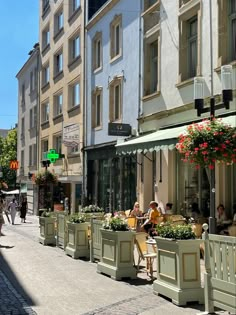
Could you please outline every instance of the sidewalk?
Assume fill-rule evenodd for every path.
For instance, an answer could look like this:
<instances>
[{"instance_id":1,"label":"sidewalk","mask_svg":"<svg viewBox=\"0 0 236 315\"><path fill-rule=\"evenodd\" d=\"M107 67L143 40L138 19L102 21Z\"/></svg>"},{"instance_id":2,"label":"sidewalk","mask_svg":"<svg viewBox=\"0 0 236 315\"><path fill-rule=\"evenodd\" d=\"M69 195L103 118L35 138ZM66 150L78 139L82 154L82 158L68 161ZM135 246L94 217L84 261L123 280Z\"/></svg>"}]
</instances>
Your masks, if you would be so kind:
<instances>
[{"instance_id":1,"label":"sidewalk","mask_svg":"<svg viewBox=\"0 0 236 315\"><path fill-rule=\"evenodd\" d=\"M191 315L204 310L204 305L189 305L185 307L178 307L166 299L153 294L152 287L152 281L147 277L145 272L140 272L138 280L126 281L115 281L96 272L96 263L82 260L75 260L65 255L63 250L56 247L44 246L38 243L39 230L38 217L29 215L25 224L20 224L20 218L16 217L16 225L12 226L7 223L3 226L2 232L6 235L0 238L0 315L20 314L57 315L90 315L94 314L105 315L134 315L138 314L147 315L182 314ZM218 314L228 314L222 311Z\"/></svg>"}]
</instances>

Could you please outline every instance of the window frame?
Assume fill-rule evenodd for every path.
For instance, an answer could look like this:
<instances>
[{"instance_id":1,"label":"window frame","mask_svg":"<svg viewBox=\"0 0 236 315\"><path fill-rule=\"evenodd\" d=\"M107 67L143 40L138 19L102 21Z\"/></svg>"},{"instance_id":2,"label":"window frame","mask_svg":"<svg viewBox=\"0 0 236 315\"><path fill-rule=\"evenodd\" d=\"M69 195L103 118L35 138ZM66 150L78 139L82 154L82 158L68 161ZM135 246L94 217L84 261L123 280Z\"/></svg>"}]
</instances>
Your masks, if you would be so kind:
<instances>
[{"instance_id":1,"label":"window frame","mask_svg":"<svg viewBox=\"0 0 236 315\"><path fill-rule=\"evenodd\" d=\"M57 11L54 16L54 37L58 36L56 35L59 34L64 28L64 16L63 7L61 6Z\"/></svg>"},{"instance_id":2,"label":"window frame","mask_svg":"<svg viewBox=\"0 0 236 315\"><path fill-rule=\"evenodd\" d=\"M123 99L123 77L115 77L109 85L109 121L112 122L121 122L122 120ZM116 99L117 94L116 93L116 88L119 87L119 101L118 116L116 116L117 111L116 104L117 106L116 102L117 98Z\"/></svg>"},{"instance_id":3,"label":"window frame","mask_svg":"<svg viewBox=\"0 0 236 315\"><path fill-rule=\"evenodd\" d=\"M54 56L54 77L55 77L61 73L63 72L63 51L62 49L58 51Z\"/></svg>"},{"instance_id":4,"label":"window frame","mask_svg":"<svg viewBox=\"0 0 236 315\"><path fill-rule=\"evenodd\" d=\"M42 103L42 123L46 123L49 122L50 114L50 108L49 101Z\"/></svg>"},{"instance_id":5,"label":"window frame","mask_svg":"<svg viewBox=\"0 0 236 315\"><path fill-rule=\"evenodd\" d=\"M103 91L102 87L96 87L92 93L92 111L91 115L92 121L92 128L98 130L98 129L102 129L102 116L103 110L102 112L103 106ZM100 98L100 102L99 107L100 105L99 112L99 120L98 117L98 102L97 104L98 97Z\"/></svg>"},{"instance_id":6,"label":"window frame","mask_svg":"<svg viewBox=\"0 0 236 315\"><path fill-rule=\"evenodd\" d=\"M63 112L63 95L62 90L61 92L56 94L55 96L54 94L54 117L60 116ZM62 99L61 104L59 101L60 96Z\"/></svg>"},{"instance_id":7,"label":"window frame","mask_svg":"<svg viewBox=\"0 0 236 315\"><path fill-rule=\"evenodd\" d=\"M123 45L122 44L123 36L122 31L123 33L122 26L122 15L120 14L121 15L116 15L110 24L110 60L111 62L122 56ZM119 47L117 47L117 27L119 27Z\"/></svg>"},{"instance_id":8,"label":"window frame","mask_svg":"<svg viewBox=\"0 0 236 315\"><path fill-rule=\"evenodd\" d=\"M47 63L44 65L43 64L42 71L42 87L43 87L48 84L50 83L50 71L49 62Z\"/></svg>"},{"instance_id":9,"label":"window frame","mask_svg":"<svg viewBox=\"0 0 236 315\"><path fill-rule=\"evenodd\" d=\"M78 80L79 81L74 81L76 82L70 84L69 87L69 100L68 105L69 103L69 109L72 109L80 106L81 102L81 92L80 81ZM76 94L79 98L79 102L77 103L75 99L76 98ZM77 85L79 90L80 91L76 91L79 93L75 93L76 87Z\"/></svg>"},{"instance_id":10,"label":"window frame","mask_svg":"<svg viewBox=\"0 0 236 315\"><path fill-rule=\"evenodd\" d=\"M103 56L102 51L103 53L102 44L102 32L97 32L94 37L93 40L93 45L92 43L93 48L92 53L93 51L92 60L93 58L92 62L93 66L93 71L97 71L102 69L103 63ZM100 47L99 51L100 55L98 53L98 43L100 43L99 47Z\"/></svg>"}]
</instances>

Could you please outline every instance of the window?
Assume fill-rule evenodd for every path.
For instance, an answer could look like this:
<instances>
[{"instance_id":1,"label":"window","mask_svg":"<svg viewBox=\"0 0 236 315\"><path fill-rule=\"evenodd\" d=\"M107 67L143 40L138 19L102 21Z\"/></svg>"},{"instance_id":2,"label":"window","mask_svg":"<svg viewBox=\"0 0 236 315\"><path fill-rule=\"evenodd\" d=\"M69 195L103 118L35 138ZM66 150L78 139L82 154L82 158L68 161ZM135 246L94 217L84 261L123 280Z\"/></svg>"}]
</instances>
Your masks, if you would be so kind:
<instances>
[{"instance_id":1,"label":"window","mask_svg":"<svg viewBox=\"0 0 236 315\"><path fill-rule=\"evenodd\" d=\"M24 141L25 139L25 121L24 116L21 120L21 140Z\"/></svg>"},{"instance_id":2,"label":"window","mask_svg":"<svg viewBox=\"0 0 236 315\"><path fill-rule=\"evenodd\" d=\"M29 147L29 166L32 166L33 164L33 148L31 144Z\"/></svg>"},{"instance_id":3,"label":"window","mask_svg":"<svg viewBox=\"0 0 236 315\"><path fill-rule=\"evenodd\" d=\"M60 135L56 135L58 136L54 136L54 147L57 153L60 154L62 153L62 136Z\"/></svg>"},{"instance_id":4,"label":"window","mask_svg":"<svg viewBox=\"0 0 236 315\"><path fill-rule=\"evenodd\" d=\"M21 106L24 107L25 105L25 84L22 84L21 89Z\"/></svg>"},{"instance_id":5,"label":"window","mask_svg":"<svg viewBox=\"0 0 236 315\"><path fill-rule=\"evenodd\" d=\"M37 144L33 144L33 165L37 165Z\"/></svg>"},{"instance_id":6,"label":"window","mask_svg":"<svg viewBox=\"0 0 236 315\"><path fill-rule=\"evenodd\" d=\"M21 161L20 166L21 164L20 169L21 176L22 175L24 175L24 163L25 165L24 161L25 163L24 158L24 150L22 150L21 153Z\"/></svg>"},{"instance_id":7,"label":"window","mask_svg":"<svg viewBox=\"0 0 236 315\"><path fill-rule=\"evenodd\" d=\"M72 8L73 12L77 10L80 6L80 0L72 0Z\"/></svg>"},{"instance_id":8,"label":"window","mask_svg":"<svg viewBox=\"0 0 236 315\"><path fill-rule=\"evenodd\" d=\"M158 41L156 41L150 44L150 69L150 93L153 93L157 91L158 75Z\"/></svg>"},{"instance_id":9,"label":"window","mask_svg":"<svg viewBox=\"0 0 236 315\"><path fill-rule=\"evenodd\" d=\"M34 126L34 117L32 116L34 116L33 112L33 108L31 108L30 111L30 122L29 126L30 124L30 128L31 130Z\"/></svg>"},{"instance_id":10,"label":"window","mask_svg":"<svg viewBox=\"0 0 236 315\"><path fill-rule=\"evenodd\" d=\"M63 56L62 52L60 52L54 56L54 74L55 76L59 74L59 73L63 71Z\"/></svg>"},{"instance_id":11,"label":"window","mask_svg":"<svg viewBox=\"0 0 236 315\"><path fill-rule=\"evenodd\" d=\"M50 121L49 120L49 103L46 103L42 105L42 123Z\"/></svg>"},{"instance_id":12,"label":"window","mask_svg":"<svg viewBox=\"0 0 236 315\"><path fill-rule=\"evenodd\" d=\"M72 108L76 106L80 105L80 85L78 82L74 84L69 87L69 93L70 103L70 107Z\"/></svg>"},{"instance_id":13,"label":"window","mask_svg":"<svg viewBox=\"0 0 236 315\"><path fill-rule=\"evenodd\" d=\"M200 2L192 2L190 1L188 5L188 10L181 7L179 11L179 50L179 83L192 78L196 76L200 75L200 60L199 56L200 52L200 45L201 41L200 39L201 33L199 30L201 24L199 20L201 16L200 10L201 10Z\"/></svg>"},{"instance_id":14,"label":"window","mask_svg":"<svg viewBox=\"0 0 236 315\"><path fill-rule=\"evenodd\" d=\"M116 16L110 25L110 55L111 59L121 55L122 53L122 43L121 45L122 39L121 18L121 14L120 16Z\"/></svg>"},{"instance_id":15,"label":"window","mask_svg":"<svg viewBox=\"0 0 236 315\"><path fill-rule=\"evenodd\" d=\"M55 27L54 32L55 30L55 34L56 36L58 32L59 33L63 28L64 24L64 19L63 12L62 10L57 13L56 14L54 18L54 23Z\"/></svg>"},{"instance_id":16,"label":"window","mask_svg":"<svg viewBox=\"0 0 236 315\"><path fill-rule=\"evenodd\" d=\"M102 123L102 89L97 87L93 93L92 98L92 127L94 128L101 127Z\"/></svg>"},{"instance_id":17,"label":"window","mask_svg":"<svg viewBox=\"0 0 236 315\"><path fill-rule=\"evenodd\" d=\"M193 18L187 22L188 24L188 74L189 78L196 76L197 66L197 17L195 17Z\"/></svg>"},{"instance_id":18,"label":"window","mask_svg":"<svg viewBox=\"0 0 236 315\"><path fill-rule=\"evenodd\" d=\"M70 60L72 63L72 61L80 56L80 37L81 36L77 35L76 36L71 39L70 38L69 44L69 48Z\"/></svg>"},{"instance_id":19,"label":"window","mask_svg":"<svg viewBox=\"0 0 236 315\"><path fill-rule=\"evenodd\" d=\"M122 87L121 80L114 80L110 85L110 107L109 105L110 112L109 116L110 120L110 122L114 121L121 120L122 97L121 98L122 92Z\"/></svg>"},{"instance_id":20,"label":"window","mask_svg":"<svg viewBox=\"0 0 236 315\"><path fill-rule=\"evenodd\" d=\"M45 49L50 43L50 36L49 25L47 28L43 30L42 37L42 49Z\"/></svg>"},{"instance_id":21,"label":"window","mask_svg":"<svg viewBox=\"0 0 236 315\"><path fill-rule=\"evenodd\" d=\"M236 2L231 0L229 4L230 9L229 10L229 51L229 60L231 61L236 60Z\"/></svg>"},{"instance_id":22,"label":"window","mask_svg":"<svg viewBox=\"0 0 236 315\"><path fill-rule=\"evenodd\" d=\"M93 40L93 70L100 69L102 66L102 34L101 32L96 34Z\"/></svg>"},{"instance_id":23,"label":"window","mask_svg":"<svg viewBox=\"0 0 236 315\"><path fill-rule=\"evenodd\" d=\"M144 11L148 10L148 8L149 8L157 2L157 0L144 0Z\"/></svg>"},{"instance_id":24,"label":"window","mask_svg":"<svg viewBox=\"0 0 236 315\"><path fill-rule=\"evenodd\" d=\"M49 0L43 0L42 5L42 13L45 13L46 11L49 7Z\"/></svg>"},{"instance_id":25,"label":"window","mask_svg":"<svg viewBox=\"0 0 236 315\"><path fill-rule=\"evenodd\" d=\"M44 158L44 153L48 152L49 148L48 139L44 140L42 140L41 144L42 158L43 160Z\"/></svg>"},{"instance_id":26,"label":"window","mask_svg":"<svg viewBox=\"0 0 236 315\"><path fill-rule=\"evenodd\" d=\"M68 147L68 153L71 154L78 154L79 152L79 146L77 143L77 145L72 147Z\"/></svg>"},{"instance_id":27,"label":"window","mask_svg":"<svg viewBox=\"0 0 236 315\"><path fill-rule=\"evenodd\" d=\"M31 92L35 91L37 82L36 75L37 77L37 69L35 69L31 71L30 74L30 92Z\"/></svg>"},{"instance_id":28,"label":"window","mask_svg":"<svg viewBox=\"0 0 236 315\"><path fill-rule=\"evenodd\" d=\"M159 88L158 80L159 78L159 71L158 67L159 59L158 53L159 43L159 33L154 36L158 38L152 39L154 38L147 39L144 43L145 48L144 51L144 78L145 76L144 85L144 96L145 96L158 92Z\"/></svg>"},{"instance_id":29,"label":"window","mask_svg":"<svg viewBox=\"0 0 236 315\"><path fill-rule=\"evenodd\" d=\"M42 82L43 86L44 86L49 83L50 79L50 73L49 64L48 64L44 66L43 65L42 74Z\"/></svg>"},{"instance_id":30,"label":"window","mask_svg":"<svg viewBox=\"0 0 236 315\"><path fill-rule=\"evenodd\" d=\"M55 117L61 114L62 113L63 105L63 97L62 93L60 94L59 94L55 96L54 97L54 117Z\"/></svg>"}]
</instances>

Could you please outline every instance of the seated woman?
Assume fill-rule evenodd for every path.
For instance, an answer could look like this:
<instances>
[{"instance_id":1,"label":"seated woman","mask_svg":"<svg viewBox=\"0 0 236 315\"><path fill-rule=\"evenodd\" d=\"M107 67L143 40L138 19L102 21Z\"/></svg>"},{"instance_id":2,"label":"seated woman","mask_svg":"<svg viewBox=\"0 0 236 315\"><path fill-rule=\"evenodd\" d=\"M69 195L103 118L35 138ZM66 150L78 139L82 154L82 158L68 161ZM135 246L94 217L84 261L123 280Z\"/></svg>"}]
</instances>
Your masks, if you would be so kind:
<instances>
[{"instance_id":1,"label":"seated woman","mask_svg":"<svg viewBox=\"0 0 236 315\"><path fill-rule=\"evenodd\" d=\"M145 221L141 227L144 228L147 233L151 232L150 233L151 236L152 234L152 229L155 228L158 223L158 217L162 216L161 215L160 211L157 209L158 205L158 203L154 201L151 201L149 205L151 210L150 210L148 219Z\"/></svg>"},{"instance_id":2,"label":"seated woman","mask_svg":"<svg viewBox=\"0 0 236 315\"><path fill-rule=\"evenodd\" d=\"M227 221L226 213L225 212L225 208L223 204L219 204L217 208L216 218L217 222L217 234L223 234L224 228L225 230L224 221Z\"/></svg>"},{"instance_id":3,"label":"seated woman","mask_svg":"<svg viewBox=\"0 0 236 315\"><path fill-rule=\"evenodd\" d=\"M139 203L137 202L135 202L133 209L130 213L130 216L134 217L138 217L142 216L142 212L139 207Z\"/></svg>"}]
</instances>

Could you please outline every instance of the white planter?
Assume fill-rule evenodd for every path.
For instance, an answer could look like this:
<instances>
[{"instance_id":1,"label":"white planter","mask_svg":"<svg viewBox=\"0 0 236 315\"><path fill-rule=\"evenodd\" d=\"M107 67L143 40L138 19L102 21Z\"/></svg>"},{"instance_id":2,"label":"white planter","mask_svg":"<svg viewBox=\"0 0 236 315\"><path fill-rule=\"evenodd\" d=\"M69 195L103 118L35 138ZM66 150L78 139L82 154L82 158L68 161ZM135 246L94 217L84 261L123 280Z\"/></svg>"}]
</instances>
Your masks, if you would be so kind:
<instances>
[{"instance_id":1,"label":"white planter","mask_svg":"<svg viewBox=\"0 0 236 315\"><path fill-rule=\"evenodd\" d=\"M50 217L39 217L40 232L39 241L41 243L44 245L54 245L56 244L55 231L55 219Z\"/></svg>"},{"instance_id":2,"label":"white planter","mask_svg":"<svg viewBox=\"0 0 236 315\"><path fill-rule=\"evenodd\" d=\"M89 253L90 255L89 249L88 232L88 228L89 224L87 223L73 223L67 222L67 244L65 250L66 254L70 256L75 259L77 259L81 257L89 258Z\"/></svg>"},{"instance_id":3,"label":"white planter","mask_svg":"<svg viewBox=\"0 0 236 315\"><path fill-rule=\"evenodd\" d=\"M101 235L102 239L101 248L101 261L97 265L97 272L105 274L116 280L120 280L123 278L127 278L136 279L136 269L134 266L134 232L128 231L114 231L103 229L101 229Z\"/></svg>"},{"instance_id":4,"label":"white planter","mask_svg":"<svg viewBox=\"0 0 236 315\"><path fill-rule=\"evenodd\" d=\"M181 305L186 305L187 302L199 302L200 304L204 304L204 291L201 285L200 256L200 243L204 242L201 240L177 240L179 241L159 237L155 237L157 248L157 280L154 281L153 286L154 293L163 295L171 299L174 304Z\"/></svg>"}]
</instances>

